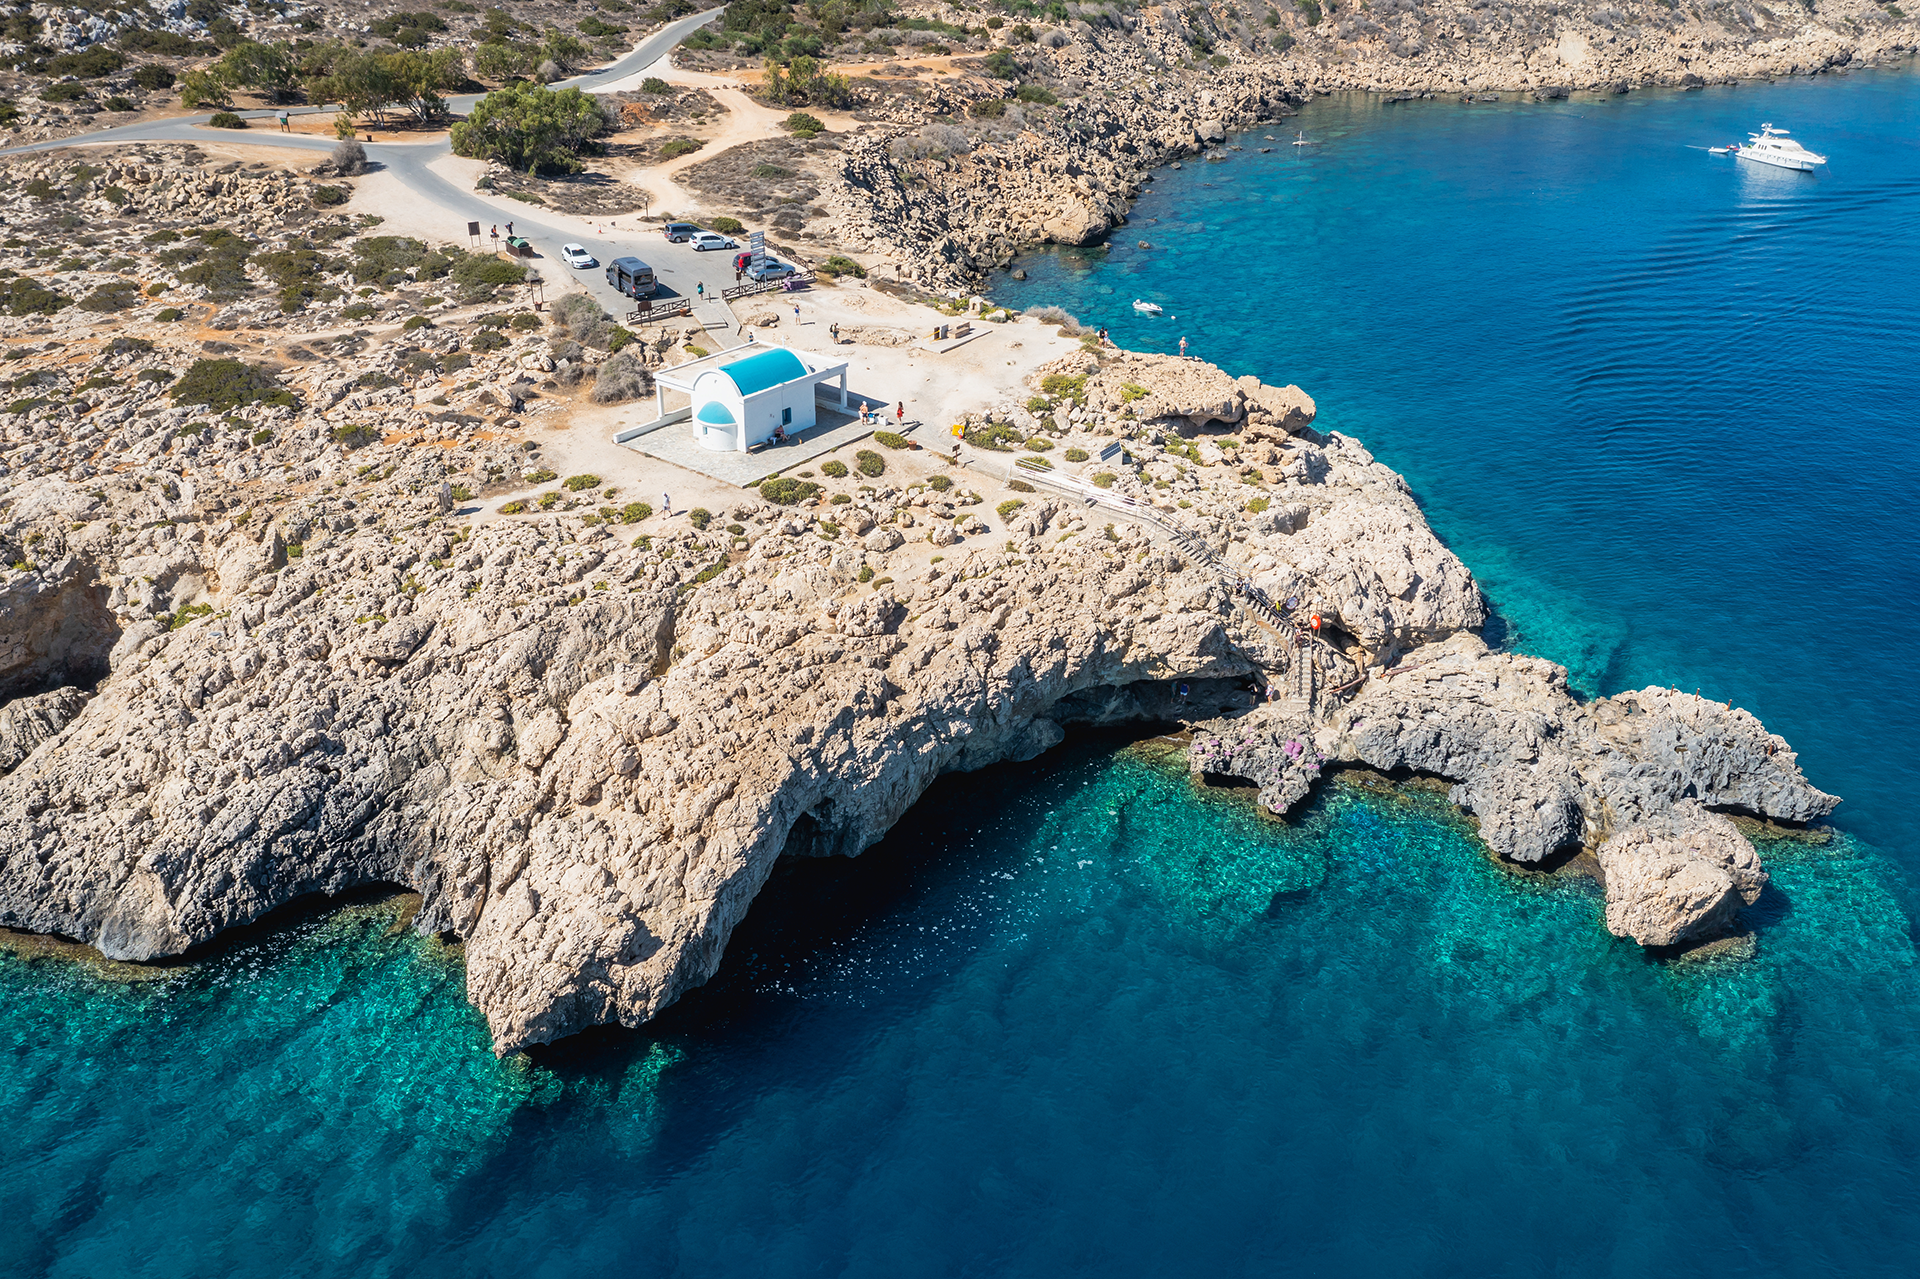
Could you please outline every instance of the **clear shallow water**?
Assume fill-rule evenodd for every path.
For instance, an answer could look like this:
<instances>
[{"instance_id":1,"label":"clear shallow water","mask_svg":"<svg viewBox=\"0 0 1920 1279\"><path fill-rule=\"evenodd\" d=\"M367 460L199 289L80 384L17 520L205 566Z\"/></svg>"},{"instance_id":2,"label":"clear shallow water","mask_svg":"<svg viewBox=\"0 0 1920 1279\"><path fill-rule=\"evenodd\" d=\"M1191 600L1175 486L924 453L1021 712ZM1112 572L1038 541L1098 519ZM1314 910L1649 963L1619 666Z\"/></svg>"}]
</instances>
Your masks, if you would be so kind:
<instances>
[{"instance_id":1,"label":"clear shallow water","mask_svg":"<svg viewBox=\"0 0 1920 1279\"><path fill-rule=\"evenodd\" d=\"M736 937L721 976L643 1033L595 1032L528 1059L497 1062L461 992L459 956L405 930L392 902L287 916L190 965L140 976L0 948L0 1273L25 1275L744 1274L1649 1274L1697 1257L1726 1274L1907 1273L1920 1235L1920 985L1913 962L1912 706L1899 637L1912 600L1919 84L1910 73L1574 106L1317 103L1304 121L1327 148L1169 174L1128 235L1168 245L1081 271L1053 255L1010 297L1061 302L1137 346L1186 332L1205 356L1311 389L1328 424L1351 430L1415 482L1436 524L1489 585L1521 646L1568 662L1588 689L1677 682L1751 705L1793 738L1816 781L1849 797L1832 843L1765 847L1776 881L1753 915L1762 941L1751 961L1657 964L1604 934L1591 885L1520 876L1490 864L1437 796L1334 784L1292 828L1262 822L1235 794L1196 794L1159 750L1082 740L1033 765L944 781L885 844L856 861L785 866ZM1833 173L1784 188L1678 145L1720 140L1767 117L1835 155ZM1218 242L1261 233L1283 278L1259 294L1237 289ZM1165 299L1180 328L1132 321L1132 295Z\"/></svg>"}]
</instances>

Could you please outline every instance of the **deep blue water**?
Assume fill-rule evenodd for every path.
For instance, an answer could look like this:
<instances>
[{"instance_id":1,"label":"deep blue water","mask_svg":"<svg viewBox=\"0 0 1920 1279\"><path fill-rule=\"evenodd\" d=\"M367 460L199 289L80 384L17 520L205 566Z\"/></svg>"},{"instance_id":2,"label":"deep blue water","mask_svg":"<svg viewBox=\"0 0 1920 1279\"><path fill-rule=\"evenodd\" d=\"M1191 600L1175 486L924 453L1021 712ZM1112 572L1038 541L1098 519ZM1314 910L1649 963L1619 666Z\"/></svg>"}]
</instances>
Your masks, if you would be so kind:
<instances>
[{"instance_id":1,"label":"deep blue water","mask_svg":"<svg viewBox=\"0 0 1920 1279\"><path fill-rule=\"evenodd\" d=\"M1323 414L1410 477L1436 525L1488 585L1518 647L1566 662L1590 691L1669 682L1747 704L1792 738L1815 782L1848 797L1827 844L1771 843L1754 956L1662 964L1605 934L1592 885L1502 870L1439 796L1337 779L1292 827L1265 822L1235 793L1194 793L1165 744L1080 739L1035 764L943 781L884 844L857 860L785 865L736 937L721 975L644 1032L599 1032L500 1063L462 997L459 955L408 931L395 901L290 912L179 968L137 971L0 948L0 1275L864 1275L1910 1273L1920 1234L1920 976L1915 967L1914 707L1904 625L1919 595L1913 551L1920 356L1920 79L1904 72L1567 105L1316 102L1300 123L1326 144L1303 156L1281 144L1167 174L1108 255L1040 255L1006 300L1058 302L1145 348L1187 336L1208 359L1310 389ZM1770 118L1834 158L1817 179L1756 171L1685 148L1734 136ZM1132 296L1159 298L1179 320L1135 320Z\"/></svg>"}]
</instances>

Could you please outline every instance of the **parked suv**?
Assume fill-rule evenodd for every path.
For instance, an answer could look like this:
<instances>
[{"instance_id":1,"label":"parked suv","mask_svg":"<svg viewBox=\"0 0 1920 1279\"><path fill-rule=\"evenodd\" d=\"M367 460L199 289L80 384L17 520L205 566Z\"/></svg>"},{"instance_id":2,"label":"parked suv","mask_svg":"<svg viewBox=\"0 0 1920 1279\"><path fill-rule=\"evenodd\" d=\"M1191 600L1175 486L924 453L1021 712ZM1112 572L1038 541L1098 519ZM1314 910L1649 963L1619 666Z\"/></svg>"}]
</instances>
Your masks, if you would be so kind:
<instances>
[{"instance_id":1,"label":"parked suv","mask_svg":"<svg viewBox=\"0 0 1920 1279\"><path fill-rule=\"evenodd\" d=\"M678 222L673 222L665 225L663 231L667 240L675 243L686 242L701 230L693 224Z\"/></svg>"}]
</instances>

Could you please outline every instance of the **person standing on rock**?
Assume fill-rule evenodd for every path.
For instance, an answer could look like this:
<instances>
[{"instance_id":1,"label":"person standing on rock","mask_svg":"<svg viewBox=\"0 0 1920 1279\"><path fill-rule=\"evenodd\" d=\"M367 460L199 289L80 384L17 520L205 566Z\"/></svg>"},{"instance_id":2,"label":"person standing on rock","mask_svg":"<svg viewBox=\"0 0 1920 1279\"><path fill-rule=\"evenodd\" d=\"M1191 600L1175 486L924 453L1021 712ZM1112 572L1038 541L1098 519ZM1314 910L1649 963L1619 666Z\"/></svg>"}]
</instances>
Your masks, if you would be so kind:
<instances>
[{"instance_id":1,"label":"person standing on rock","mask_svg":"<svg viewBox=\"0 0 1920 1279\"><path fill-rule=\"evenodd\" d=\"M663 515L670 516L672 512L670 494L663 491L662 498L662 511Z\"/></svg>"},{"instance_id":2,"label":"person standing on rock","mask_svg":"<svg viewBox=\"0 0 1920 1279\"><path fill-rule=\"evenodd\" d=\"M1187 338L1183 335L1179 340L1179 353L1181 358L1186 358L1188 345Z\"/></svg>"}]
</instances>

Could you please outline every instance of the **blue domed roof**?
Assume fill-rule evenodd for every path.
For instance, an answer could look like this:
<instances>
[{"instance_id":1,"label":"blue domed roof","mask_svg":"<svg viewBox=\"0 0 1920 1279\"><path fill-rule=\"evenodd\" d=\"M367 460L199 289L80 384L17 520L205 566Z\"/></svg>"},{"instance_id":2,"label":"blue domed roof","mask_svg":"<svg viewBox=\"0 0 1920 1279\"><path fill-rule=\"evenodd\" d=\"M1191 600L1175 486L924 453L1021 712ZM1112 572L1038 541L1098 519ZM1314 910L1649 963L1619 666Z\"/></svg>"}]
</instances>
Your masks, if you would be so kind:
<instances>
[{"instance_id":1,"label":"blue domed roof","mask_svg":"<svg viewBox=\"0 0 1920 1279\"><path fill-rule=\"evenodd\" d=\"M720 426L736 426L736 420L724 404L717 401L709 401L698 410L697 417L699 421L705 424Z\"/></svg>"},{"instance_id":2,"label":"blue domed roof","mask_svg":"<svg viewBox=\"0 0 1920 1279\"><path fill-rule=\"evenodd\" d=\"M729 376L743 397L754 394L774 386L806 376L809 370L790 349L772 348L751 356L719 366L719 370Z\"/></svg>"}]
</instances>

